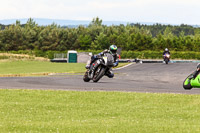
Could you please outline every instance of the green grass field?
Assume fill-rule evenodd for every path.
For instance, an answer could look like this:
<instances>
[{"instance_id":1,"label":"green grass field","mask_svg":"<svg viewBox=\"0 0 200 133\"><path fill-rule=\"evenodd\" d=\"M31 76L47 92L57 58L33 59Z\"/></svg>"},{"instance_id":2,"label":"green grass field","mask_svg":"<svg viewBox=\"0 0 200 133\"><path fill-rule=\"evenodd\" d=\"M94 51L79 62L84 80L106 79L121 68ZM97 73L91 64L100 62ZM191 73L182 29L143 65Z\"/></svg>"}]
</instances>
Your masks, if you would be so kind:
<instances>
[{"instance_id":1,"label":"green grass field","mask_svg":"<svg viewBox=\"0 0 200 133\"><path fill-rule=\"evenodd\" d=\"M85 70L84 66L86 65L83 63L54 63L46 61L22 61L18 60L20 61L12 61L0 62L0 75L5 75L10 74L14 75L15 74L38 74L55 73L62 73L66 72L70 73L79 72L84 72Z\"/></svg>"},{"instance_id":2,"label":"green grass field","mask_svg":"<svg viewBox=\"0 0 200 133\"><path fill-rule=\"evenodd\" d=\"M45 75L51 73L81 73L85 72L85 63L54 63L46 61L30 61L26 60L26 61L19 60L17 61L1 61L0 64L0 76L22 76L39 75ZM127 63L120 63L118 67L129 64Z\"/></svg>"},{"instance_id":3,"label":"green grass field","mask_svg":"<svg viewBox=\"0 0 200 133\"><path fill-rule=\"evenodd\" d=\"M128 132L133 133L167 133L171 132L175 133L179 132L184 133L196 133L200 132L200 95L167 94L136 93L114 92L89 92L69 91L47 90L26 90L4 89L0 89L0 133L9 132L13 133L30 132L44 132L48 133L53 132L93 133L97 132L124 133ZM50 73L80 73L85 72L85 63L53 63L45 61L25 61L0 61L0 76L19 76L40 75L44 75ZM121 63L120 67L127 64Z\"/></svg>"},{"instance_id":4,"label":"green grass field","mask_svg":"<svg viewBox=\"0 0 200 133\"><path fill-rule=\"evenodd\" d=\"M142 132L143 133L153 133L158 132L167 133L171 132L178 133L189 133L187 132L196 133L200 132L200 95L165 94L132 93L116 92L86 92L66 91L44 90L12 90L2 89L0 92L0 132L54 132L85 132L89 133L100 132L123 133L125 132L136 133Z\"/></svg>"}]
</instances>

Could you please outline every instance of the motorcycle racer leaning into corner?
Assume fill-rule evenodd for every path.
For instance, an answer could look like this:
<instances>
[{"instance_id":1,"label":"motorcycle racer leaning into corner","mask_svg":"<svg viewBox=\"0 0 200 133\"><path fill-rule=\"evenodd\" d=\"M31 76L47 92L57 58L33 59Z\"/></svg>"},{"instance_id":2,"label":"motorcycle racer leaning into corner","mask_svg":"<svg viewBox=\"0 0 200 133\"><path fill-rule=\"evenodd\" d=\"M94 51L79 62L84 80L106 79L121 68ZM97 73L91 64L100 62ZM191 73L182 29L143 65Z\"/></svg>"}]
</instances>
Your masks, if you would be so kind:
<instances>
[{"instance_id":1,"label":"motorcycle racer leaning into corner","mask_svg":"<svg viewBox=\"0 0 200 133\"><path fill-rule=\"evenodd\" d=\"M114 66L113 67L119 66L118 65L119 59L119 55L117 53L117 46L115 45L111 45L109 48L109 50L107 49L96 55L94 55L90 58L92 59L88 61L86 65L86 69L90 69L92 67L92 63L96 61L97 58L98 60L98 57L102 57L105 53L109 53L112 54L112 55L114 59ZM109 69L105 75L109 77L109 78L113 78L114 76L114 74L111 68L110 71Z\"/></svg>"}]
</instances>

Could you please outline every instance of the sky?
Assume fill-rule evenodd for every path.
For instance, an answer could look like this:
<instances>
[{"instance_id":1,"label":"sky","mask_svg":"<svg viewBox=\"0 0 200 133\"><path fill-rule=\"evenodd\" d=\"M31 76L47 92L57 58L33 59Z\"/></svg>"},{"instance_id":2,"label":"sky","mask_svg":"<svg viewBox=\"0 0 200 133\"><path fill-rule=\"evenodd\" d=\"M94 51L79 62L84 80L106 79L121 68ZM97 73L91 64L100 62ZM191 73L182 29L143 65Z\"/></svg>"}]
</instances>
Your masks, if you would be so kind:
<instances>
[{"instance_id":1,"label":"sky","mask_svg":"<svg viewBox=\"0 0 200 133\"><path fill-rule=\"evenodd\" d=\"M0 10L0 20L9 19L35 18L61 19L68 20L91 20L96 17L98 17L104 21L115 21L138 22L151 22L155 23L178 24L185 24L200 25L200 0L0 0L1 7Z\"/></svg>"}]
</instances>

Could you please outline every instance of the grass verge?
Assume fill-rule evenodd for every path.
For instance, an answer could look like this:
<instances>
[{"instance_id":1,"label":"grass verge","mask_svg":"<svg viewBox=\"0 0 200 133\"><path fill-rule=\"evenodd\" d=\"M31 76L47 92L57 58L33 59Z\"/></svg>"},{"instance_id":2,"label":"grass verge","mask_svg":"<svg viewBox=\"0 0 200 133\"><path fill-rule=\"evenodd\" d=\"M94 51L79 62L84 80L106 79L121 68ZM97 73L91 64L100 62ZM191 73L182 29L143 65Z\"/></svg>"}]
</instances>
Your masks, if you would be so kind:
<instances>
[{"instance_id":1,"label":"grass verge","mask_svg":"<svg viewBox=\"0 0 200 133\"><path fill-rule=\"evenodd\" d=\"M84 66L86 65L83 63L53 63L46 61L7 61L5 62L0 62L0 75L3 76L18 76L35 75L46 75L50 73L64 73L68 72L69 73L73 73L84 72L85 70Z\"/></svg>"},{"instance_id":2,"label":"grass verge","mask_svg":"<svg viewBox=\"0 0 200 133\"><path fill-rule=\"evenodd\" d=\"M1 61L0 64L0 75L1 77L6 76L26 76L43 75L47 75L50 73L81 73L85 72L85 63L54 63L46 61L31 61L25 60L27 61L20 60L16 61L16 60L11 61ZM129 64L127 63L121 63L120 62L119 67Z\"/></svg>"},{"instance_id":3,"label":"grass verge","mask_svg":"<svg viewBox=\"0 0 200 133\"><path fill-rule=\"evenodd\" d=\"M128 132L141 132L145 133L164 132L168 133L171 132L190 132L194 133L200 131L199 121L200 117L199 113L200 109L200 96L198 95L165 94L130 93L118 92L87 92L65 91L41 90L10 90L4 89L0 91L0 119L1 117L0 126L1 132L85 132L89 133L100 132L111 132L115 133Z\"/></svg>"}]
</instances>

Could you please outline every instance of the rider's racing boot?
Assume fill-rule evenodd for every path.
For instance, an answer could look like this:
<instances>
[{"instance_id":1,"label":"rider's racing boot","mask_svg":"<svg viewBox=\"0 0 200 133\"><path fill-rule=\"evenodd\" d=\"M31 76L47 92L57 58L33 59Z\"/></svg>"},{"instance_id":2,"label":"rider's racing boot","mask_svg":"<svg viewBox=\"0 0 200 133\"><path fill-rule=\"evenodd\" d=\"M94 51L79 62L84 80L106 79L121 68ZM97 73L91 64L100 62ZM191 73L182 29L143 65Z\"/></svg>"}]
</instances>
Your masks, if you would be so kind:
<instances>
[{"instance_id":1,"label":"rider's racing boot","mask_svg":"<svg viewBox=\"0 0 200 133\"><path fill-rule=\"evenodd\" d=\"M114 76L114 74L112 70L111 69L109 70L104 74L110 78L113 78Z\"/></svg>"}]
</instances>

